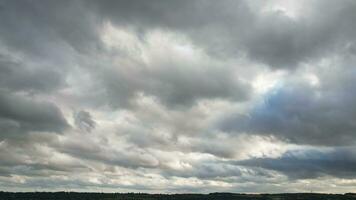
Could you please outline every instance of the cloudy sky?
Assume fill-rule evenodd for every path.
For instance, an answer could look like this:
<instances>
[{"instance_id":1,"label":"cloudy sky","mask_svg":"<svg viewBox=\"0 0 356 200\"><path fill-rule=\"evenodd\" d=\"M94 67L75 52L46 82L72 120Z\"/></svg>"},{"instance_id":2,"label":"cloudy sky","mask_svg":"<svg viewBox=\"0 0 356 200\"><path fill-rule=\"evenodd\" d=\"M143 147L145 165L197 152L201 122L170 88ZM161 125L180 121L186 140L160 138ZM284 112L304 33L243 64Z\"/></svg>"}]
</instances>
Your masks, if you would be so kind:
<instances>
[{"instance_id":1,"label":"cloudy sky","mask_svg":"<svg viewBox=\"0 0 356 200\"><path fill-rule=\"evenodd\" d=\"M356 79L356 2L352 0L230 0L181 0L177 1L157 0L105 0L101 1L81 0L0 0L0 190L16 191L59 190L121 192L205 192L225 191L236 192L356 192Z\"/></svg>"}]
</instances>

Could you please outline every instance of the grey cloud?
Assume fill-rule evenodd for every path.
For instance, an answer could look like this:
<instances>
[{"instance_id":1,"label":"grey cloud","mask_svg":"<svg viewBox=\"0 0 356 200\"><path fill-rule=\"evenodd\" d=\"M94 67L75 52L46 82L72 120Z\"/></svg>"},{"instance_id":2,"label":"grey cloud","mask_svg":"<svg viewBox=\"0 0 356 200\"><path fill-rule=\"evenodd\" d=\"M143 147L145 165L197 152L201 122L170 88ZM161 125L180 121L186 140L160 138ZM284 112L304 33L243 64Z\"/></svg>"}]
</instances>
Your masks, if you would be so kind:
<instances>
[{"instance_id":1,"label":"grey cloud","mask_svg":"<svg viewBox=\"0 0 356 200\"><path fill-rule=\"evenodd\" d=\"M120 25L136 26L140 30L155 28L171 29L189 35L197 45L203 46L212 55L238 56L247 53L250 58L266 64L274 68L295 68L298 64L321 58L326 55L348 45L349 40L353 42L355 30L353 24L355 17L355 2L345 0L336 2L330 1L322 1L304 2L307 9L300 11L298 19L293 19L281 11L266 11L256 10L245 1L227 1L218 2L204 1L181 1L173 3L162 1L145 2L141 1L132 2L122 1L114 1L92 2L102 16ZM320 9L328 11L329 15L318 15Z\"/></svg>"},{"instance_id":2,"label":"grey cloud","mask_svg":"<svg viewBox=\"0 0 356 200\"><path fill-rule=\"evenodd\" d=\"M131 168L136 169L141 167L144 168L153 168L157 166L159 161L155 157L145 150L132 147L124 148L120 150L115 149L110 147L105 141L94 141L87 137L84 144L83 139L71 138L70 140L66 140L52 144L53 147L59 151L70 155L77 158L92 161L101 162L105 163L109 165L120 166L127 168Z\"/></svg>"},{"instance_id":3,"label":"grey cloud","mask_svg":"<svg viewBox=\"0 0 356 200\"><path fill-rule=\"evenodd\" d=\"M132 27L138 31L138 33L143 35L153 29L172 30L189 36L196 45L204 47L207 52L211 52L211 55L223 55L227 54L235 56L243 53L241 43L251 30L250 24L254 24L256 20L256 16L250 9L246 2L242 1L231 1L229 0L217 2L209 1L190 1L184 0L175 3L157 0L151 2L139 1L135 2L129 1L112 1L108 0L99 3L95 1L89 2L93 7L97 9L98 13L104 18L120 26L125 25Z\"/></svg>"},{"instance_id":4,"label":"grey cloud","mask_svg":"<svg viewBox=\"0 0 356 200\"><path fill-rule=\"evenodd\" d=\"M201 163L193 163L191 168L180 170L168 169L170 170L163 171L163 174L168 177L173 176L189 178L190 177L194 177L207 180L223 178L230 177L230 178L235 177L240 177L244 173L242 167L240 167L233 165L229 164L225 164L221 162L216 162L211 160L209 161L201 161Z\"/></svg>"},{"instance_id":5,"label":"grey cloud","mask_svg":"<svg viewBox=\"0 0 356 200\"><path fill-rule=\"evenodd\" d=\"M1 167L0 170L0 176L9 177L10 177L10 172L7 168Z\"/></svg>"},{"instance_id":6,"label":"grey cloud","mask_svg":"<svg viewBox=\"0 0 356 200\"><path fill-rule=\"evenodd\" d=\"M29 1L0 1L0 26L2 27L0 31L0 72L1 88L13 91L18 91L38 94L55 92L66 86L67 73L75 69L78 64L80 55L85 52L86 53L92 52L99 45L100 41L96 32L98 23L96 17L92 16L80 1L66 2L49 1L45 2Z\"/></svg>"},{"instance_id":7,"label":"grey cloud","mask_svg":"<svg viewBox=\"0 0 356 200\"><path fill-rule=\"evenodd\" d=\"M255 11L246 1L221 1L217 2L197 1L189 1L169 2L157 0L148 2L144 1L98 1L85 2L79 1L69 2L65 1L60 3L52 1L40 4L24 2L3 2L3 24L7 26L3 30L4 41L11 41L13 46L25 44L36 40L17 41L22 37L12 33L22 34L29 32L31 37L49 41L53 38L60 38L77 49L93 49L85 45L99 42L97 29L103 21L108 20L120 25L134 26L138 30L157 29L170 29L191 36L194 42L205 47L207 51L216 54L226 54L235 56L246 53L252 58L276 68L289 68L309 60L323 55L348 45L348 41L353 41L354 31L352 23L355 16L353 11L356 5L352 2L344 0L336 3L332 1L323 1L309 2L305 5L310 7L297 19L293 19L279 11L263 12ZM19 24L6 21L13 18L14 11L19 11L25 19ZM320 9L330 10L327 16L317 14ZM43 43L37 42L28 46L37 46ZM47 20L43 20L39 16L46 16ZM73 17L80 13L82 17ZM38 29L31 28L34 24ZM61 12L66 9L66 14ZM40 46L36 49L44 49Z\"/></svg>"},{"instance_id":8,"label":"grey cloud","mask_svg":"<svg viewBox=\"0 0 356 200\"><path fill-rule=\"evenodd\" d=\"M356 96L352 93L355 82L355 33L356 4L351 1L305 1L304 8L295 19L282 11L263 11L260 6L252 6L255 2L238 0L210 1L121 0L85 1L0 1L0 186L55 188L59 186L72 186L77 189L96 187L121 187L132 190L141 189L151 191L158 188L142 179L147 173L164 181L184 180L182 185L166 186L171 191L213 189L208 181L220 181L234 185L238 183L253 193L251 187L268 188L266 183L281 184L280 176L287 175L290 179L313 178L332 176L339 178L355 178L355 150L339 146L355 145ZM299 152L289 151L278 158L253 158L242 161L233 161L241 152L253 150L254 146L235 139L239 134L273 135L276 140L299 145L329 146L330 151L308 150ZM260 103L254 89L254 78L265 73L275 72L282 68L291 79L267 92ZM120 31L130 35L119 42L118 47L111 47L105 43L103 36L107 24ZM72 129L60 109L69 110L75 107L80 109L73 116L75 126L91 134L81 134ZM310 72L320 78L320 85L316 86L302 81L299 72ZM106 175L106 168L112 168L113 177L100 180L102 184L92 183L86 179L89 172L101 177ZM181 36L184 41L181 51L189 50L180 56L169 48L165 49L160 45L167 43L175 45ZM111 183L127 171L136 175L127 179L129 186ZM321 67L315 66L322 60L330 61L335 57L344 61ZM12 174L27 179L25 184L14 183ZM216 131L212 121L223 115ZM73 180L67 181L55 178L51 175L59 175ZM160 35L152 42L149 37L157 31ZM200 186L185 184L191 180L198 181ZM58 161L51 161L52 154L58 156ZM229 108L237 108L239 112L230 112ZM327 10L328 14L320 14L320 10ZM62 133L58 134L43 134L43 132ZM206 156L215 160L200 159ZM88 111L95 113L95 120ZM178 159L171 159L175 155L180 155ZM261 65L270 66L271 71Z\"/></svg>"},{"instance_id":9,"label":"grey cloud","mask_svg":"<svg viewBox=\"0 0 356 200\"><path fill-rule=\"evenodd\" d=\"M99 77L105 88L109 103L114 107L129 107L135 99L139 93L144 93L145 95L157 97L160 102L169 107L193 106L198 100L205 99L228 99L232 101L243 101L249 99L251 85L234 77L233 68L229 66L202 58L193 63L179 59L174 59L175 55L170 52L165 52L167 57L173 57L173 59L155 58L155 62L151 64L147 64L138 59L133 61L130 59L137 59L138 55L130 55L121 59L126 62L130 62L131 68L126 70L126 66L107 64L104 63L99 70L93 70L94 78Z\"/></svg>"},{"instance_id":10,"label":"grey cloud","mask_svg":"<svg viewBox=\"0 0 356 200\"><path fill-rule=\"evenodd\" d=\"M145 38L146 31L140 32L140 27L145 30L164 29L176 31L189 36L195 44L206 46L206 51L216 54L224 54L225 50L235 56L247 52L251 58L267 63L274 67L288 67L293 66L316 52L313 47L325 50L324 46L319 47L319 43L329 43L330 39L319 41L318 33L328 29L322 24L320 29L313 30L313 24L305 27L302 22L294 21L285 16L274 13L268 13L262 16L256 12L244 1L224 1L219 3L202 1L181 1L173 3L162 1L144 2L118 1L84 2L80 1L70 2L65 1L61 3L51 1L41 4L25 2L19 3L13 3L3 2L4 13L3 20L11 19L14 11L18 10L26 20L17 25L9 26L18 23L3 22L8 27L4 29L3 39L9 46L27 45L33 53L37 49L45 54L50 53L49 60L59 60L51 55L55 54L63 56L60 62L70 55L65 53L68 49L62 42L73 45L73 48L92 55L97 53L96 48L85 46L96 42L100 43L98 30L106 20L121 26L134 26L138 37ZM249 86L229 76L230 71L213 70L213 69L199 71L177 70L181 67L174 63L164 63L160 70L151 72L147 71L116 73L111 70L98 72L107 90L108 100L111 105L118 106L127 106L128 102L137 92L144 92L158 97L165 103L169 105L191 105L197 100L203 98L229 98L233 100L244 100L248 95ZM29 40L30 44L18 40L25 37L10 34L14 32L21 34L23 27L31 27L26 29L30 36L44 41L31 43L36 40ZM58 39L59 48L51 42ZM334 11L334 16L338 17L339 11ZM81 13L82 17L77 17L77 13ZM46 15L46 20L40 18ZM324 23L330 20L320 20ZM177 65L171 69L170 65ZM66 13L61 12L66 9ZM54 81L49 81L50 85ZM94 74L98 73L95 69ZM17 49L26 49L22 47Z\"/></svg>"},{"instance_id":11,"label":"grey cloud","mask_svg":"<svg viewBox=\"0 0 356 200\"><path fill-rule=\"evenodd\" d=\"M8 56L0 54L0 81L1 87L5 89L17 91L34 92L49 92L58 88L64 85L63 75L58 70L50 68L51 67L41 66L42 67L37 66L35 67L25 63L27 61L17 61L11 60Z\"/></svg>"},{"instance_id":12,"label":"grey cloud","mask_svg":"<svg viewBox=\"0 0 356 200\"><path fill-rule=\"evenodd\" d=\"M354 11L356 7L354 2L345 0L337 2L331 1L316 1L304 3L305 9L299 13L300 16L295 19L289 17L281 11L262 12L250 11L252 15L245 15L246 19L249 23L241 23L236 15L232 18L222 18L233 21L233 28L230 28L228 24L222 27L228 34L222 36L228 41L220 44L225 49L225 53L229 55L233 55L237 52L247 53L248 57L252 60L266 64L272 68L283 69L289 69L296 68L300 63L311 62L321 59L346 47L350 42L355 40L354 34L356 30L352 24L356 16ZM204 44L209 43L209 41L214 35L210 35L201 42ZM329 15L321 15L319 10L328 10Z\"/></svg>"},{"instance_id":13,"label":"grey cloud","mask_svg":"<svg viewBox=\"0 0 356 200\"><path fill-rule=\"evenodd\" d=\"M13 176L15 175L31 177L46 177L52 175L65 175L71 172L78 171L86 171L87 169L80 163L72 161L71 162L52 159L48 159L56 156L50 149L42 148L53 142L53 138L49 137L42 138L42 134L34 135L28 134L14 140L7 140L2 142L0 146L0 162L1 170L4 176Z\"/></svg>"},{"instance_id":14,"label":"grey cloud","mask_svg":"<svg viewBox=\"0 0 356 200\"><path fill-rule=\"evenodd\" d=\"M108 103L115 107L121 106L126 107L135 95L140 92L156 96L164 103L170 105L192 105L198 100L204 98L228 98L234 100L244 100L248 98L249 85L236 80L229 70L219 70L225 66L215 66L206 62L196 64L203 66L193 66L183 61L177 61L162 63L158 70L148 71L141 68L137 71L115 72L112 62L102 64L108 66L108 70L100 64L93 67L87 63L96 63L93 58L100 60L102 54L112 54L104 48L100 36L100 32L106 21L127 27L135 26L134 33L139 38L143 38L142 43L144 44L145 36L149 31L143 33L137 30L141 28L148 30L155 30L152 25L156 23L158 29L165 30L168 24L178 24L183 29L187 26L194 27L201 24L201 20L208 22L205 9L229 8L228 5L211 3L195 2L177 2L173 4L163 1L148 2L112 1L95 2L85 1L65 1L61 2L51 1L38 3L29 1L17 2L4 2L0 3L2 8L0 24L4 27L1 32L0 41L12 52L21 52L32 59L35 64L44 62L49 66L33 68L26 67L26 63L3 61L6 78L2 80L6 86L11 89L34 90L56 90L60 86L65 85L67 76L71 69L70 65L79 65L82 71L91 71L94 79L100 79L106 89L107 97L102 96L96 98L107 98ZM188 21L181 13L187 8L187 14L195 13L199 15ZM180 70L181 65L188 65L184 70ZM93 61L81 62L83 58ZM18 69L23 69L24 74L20 73ZM174 12L179 8L180 12ZM197 67L202 69L193 70ZM233 14L231 9L229 15ZM175 27L168 27L175 30Z\"/></svg>"},{"instance_id":15,"label":"grey cloud","mask_svg":"<svg viewBox=\"0 0 356 200\"><path fill-rule=\"evenodd\" d=\"M245 114L238 114L226 115L219 123L220 129L230 132L246 132L251 134L274 135L287 141L299 144L326 145L330 146L337 145L351 145L355 144L355 136L354 131L356 127L355 122L356 117L355 102L356 96L350 92L354 83L355 70L344 68L342 63L337 63L340 67L333 66L327 71L322 70L320 77L321 86L317 87L311 85L305 81L295 80L287 81L273 89L265 95L263 101L256 103L252 109Z\"/></svg>"},{"instance_id":16,"label":"grey cloud","mask_svg":"<svg viewBox=\"0 0 356 200\"><path fill-rule=\"evenodd\" d=\"M136 146L140 148L149 148L162 150L169 151L178 151L186 153L194 152L199 153L206 154L210 154L218 157L231 158L235 157L236 150L230 147L233 143L227 145L228 141L224 140L224 141L217 138L212 135L209 136L209 138L202 138L203 130L200 130L201 132L196 133L196 136L189 136L189 143L187 144L180 142L178 138L179 136L185 133L176 133L176 135L171 134L169 135L154 134L151 132L155 130L140 129L142 130L130 131L126 130L127 137L129 142ZM141 131L137 133L136 131ZM219 141L218 143L215 141ZM214 148L210 147L214 146Z\"/></svg>"},{"instance_id":17,"label":"grey cloud","mask_svg":"<svg viewBox=\"0 0 356 200\"><path fill-rule=\"evenodd\" d=\"M0 96L0 112L1 136L2 138L11 137L15 136L20 133L25 133L29 131L51 132L55 132L60 133L69 127L69 126L58 107L52 103L43 101L37 101L30 98L19 95L15 95L7 92L1 91Z\"/></svg>"},{"instance_id":18,"label":"grey cloud","mask_svg":"<svg viewBox=\"0 0 356 200\"><path fill-rule=\"evenodd\" d=\"M45 57L55 59L65 54L64 50L71 52L65 45L68 45L79 51L86 51L96 47L97 37L96 26L99 19L89 13L84 4L79 1L53 1L39 2L26 0L21 2L15 1L1 1L0 23L2 27L0 41L6 44L14 50L18 50L34 56Z\"/></svg>"},{"instance_id":19,"label":"grey cloud","mask_svg":"<svg viewBox=\"0 0 356 200\"><path fill-rule=\"evenodd\" d=\"M247 8L245 11L246 5L243 1L227 1L219 3L215 2L199 1L193 1L185 0L177 2L170 2L159 0L155 0L151 2L148 2L141 0L135 2L126 0L120 1L105 0L101 2L91 1L90 4L96 8L100 14L119 24L125 23L128 25L134 25L145 28L158 28L156 27L183 29L194 29L198 27L204 26L210 23L214 23L218 19L231 16L238 15L242 16L250 11ZM237 9L243 13L233 13L232 11ZM217 11L212 14L212 12L208 13L209 9L211 11ZM234 6L233 9L228 6ZM189 17L189 21L185 20ZM227 11L225 13L221 11Z\"/></svg>"},{"instance_id":20,"label":"grey cloud","mask_svg":"<svg viewBox=\"0 0 356 200\"><path fill-rule=\"evenodd\" d=\"M96 123L93 119L90 113L86 111L82 110L73 114L74 116L74 121L76 125L78 128L87 132L92 132L90 131L96 127Z\"/></svg>"},{"instance_id":21,"label":"grey cloud","mask_svg":"<svg viewBox=\"0 0 356 200\"><path fill-rule=\"evenodd\" d=\"M337 148L330 150L326 151L318 150L294 150L288 151L278 158L252 158L247 160L239 161L235 162L235 164L244 166L259 167L266 169L273 170L286 174L289 178L294 179L311 179L326 176L332 176L340 178L346 178L351 179L355 177L355 172L356 156L355 152L353 148Z\"/></svg>"},{"instance_id":22,"label":"grey cloud","mask_svg":"<svg viewBox=\"0 0 356 200\"><path fill-rule=\"evenodd\" d=\"M20 176L33 177L46 177L50 175L66 175L66 174L71 171L75 171L73 167L69 168L65 168L56 166L43 165L39 164L26 164L22 165L18 165L9 167L6 168L6 172L5 176L11 176L16 175Z\"/></svg>"},{"instance_id":23,"label":"grey cloud","mask_svg":"<svg viewBox=\"0 0 356 200\"><path fill-rule=\"evenodd\" d=\"M144 103L137 104L131 114L135 116L135 120L126 122L116 127L115 132L118 138L125 138L127 142L140 148L146 149L146 148L169 151L178 151L186 153L193 152L206 153L221 157L232 158L237 150L230 147L242 141L236 141L236 138L227 138L223 139L219 138L219 134L211 131L210 128L210 119L211 115L207 114L203 108L198 108L194 107L189 109L177 110L162 105L153 99L149 99Z\"/></svg>"},{"instance_id":24,"label":"grey cloud","mask_svg":"<svg viewBox=\"0 0 356 200\"><path fill-rule=\"evenodd\" d=\"M26 156L23 154L19 155L15 153L11 153L12 148L13 146L6 144L2 144L0 147L1 151L0 155L1 161L0 163L2 168L8 172L7 174L10 174L10 170L9 167L12 167L18 165L24 165L26 164L25 161Z\"/></svg>"}]
</instances>

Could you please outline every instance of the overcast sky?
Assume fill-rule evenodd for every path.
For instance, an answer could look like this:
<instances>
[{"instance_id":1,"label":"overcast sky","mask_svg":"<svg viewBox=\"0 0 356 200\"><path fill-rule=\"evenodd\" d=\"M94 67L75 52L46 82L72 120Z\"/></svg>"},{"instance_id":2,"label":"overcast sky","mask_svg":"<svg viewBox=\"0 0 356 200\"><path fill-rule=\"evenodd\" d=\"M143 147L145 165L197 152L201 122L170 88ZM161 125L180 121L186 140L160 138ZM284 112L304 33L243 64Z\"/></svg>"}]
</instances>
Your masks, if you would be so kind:
<instances>
[{"instance_id":1,"label":"overcast sky","mask_svg":"<svg viewBox=\"0 0 356 200\"><path fill-rule=\"evenodd\" d=\"M356 0L179 0L92 0L0 0L0 190L18 191L59 190L125 192L223 192L356 192Z\"/></svg>"}]
</instances>

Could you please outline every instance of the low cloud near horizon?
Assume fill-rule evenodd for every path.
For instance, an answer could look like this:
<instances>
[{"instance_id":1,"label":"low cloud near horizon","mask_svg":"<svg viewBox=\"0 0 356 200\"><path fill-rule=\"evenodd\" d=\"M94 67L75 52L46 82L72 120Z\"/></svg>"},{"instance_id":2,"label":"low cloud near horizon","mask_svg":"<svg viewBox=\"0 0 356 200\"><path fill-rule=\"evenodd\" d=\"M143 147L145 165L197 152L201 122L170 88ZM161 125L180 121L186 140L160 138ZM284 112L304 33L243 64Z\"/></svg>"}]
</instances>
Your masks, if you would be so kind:
<instances>
[{"instance_id":1,"label":"low cloud near horizon","mask_svg":"<svg viewBox=\"0 0 356 200\"><path fill-rule=\"evenodd\" d=\"M200 193L219 192L356 192L356 94L353 90L356 82L356 2L349 0L332 1L328 0L268 0L176 1L154 0L105 0L101 1L83 0L46 1L32 0L0 0L0 191L54 191L63 190L86 191L171 193L192 192Z\"/></svg>"}]
</instances>

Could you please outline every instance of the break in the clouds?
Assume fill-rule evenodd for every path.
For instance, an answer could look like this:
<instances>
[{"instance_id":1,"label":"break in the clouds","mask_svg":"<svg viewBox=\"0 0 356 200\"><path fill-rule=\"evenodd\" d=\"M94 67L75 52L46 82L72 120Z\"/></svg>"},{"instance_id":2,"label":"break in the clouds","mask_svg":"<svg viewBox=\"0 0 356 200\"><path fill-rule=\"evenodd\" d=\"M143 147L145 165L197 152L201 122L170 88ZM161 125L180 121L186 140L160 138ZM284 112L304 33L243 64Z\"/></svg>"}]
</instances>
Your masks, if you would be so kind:
<instances>
[{"instance_id":1,"label":"break in the clouds","mask_svg":"<svg viewBox=\"0 0 356 200\"><path fill-rule=\"evenodd\" d=\"M335 1L323 0L304 1L280 0L167 1L161 0L143 1L90 1L79 0L67 1L4 1L0 2L0 190L45 190L169 192L208 192L219 191L242 192L300 192L312 190L322 192L355 192L356 136L356 96L353 90L356 83L356 25L356 3L348 0Z\"/></svg>"}]
</instances>

